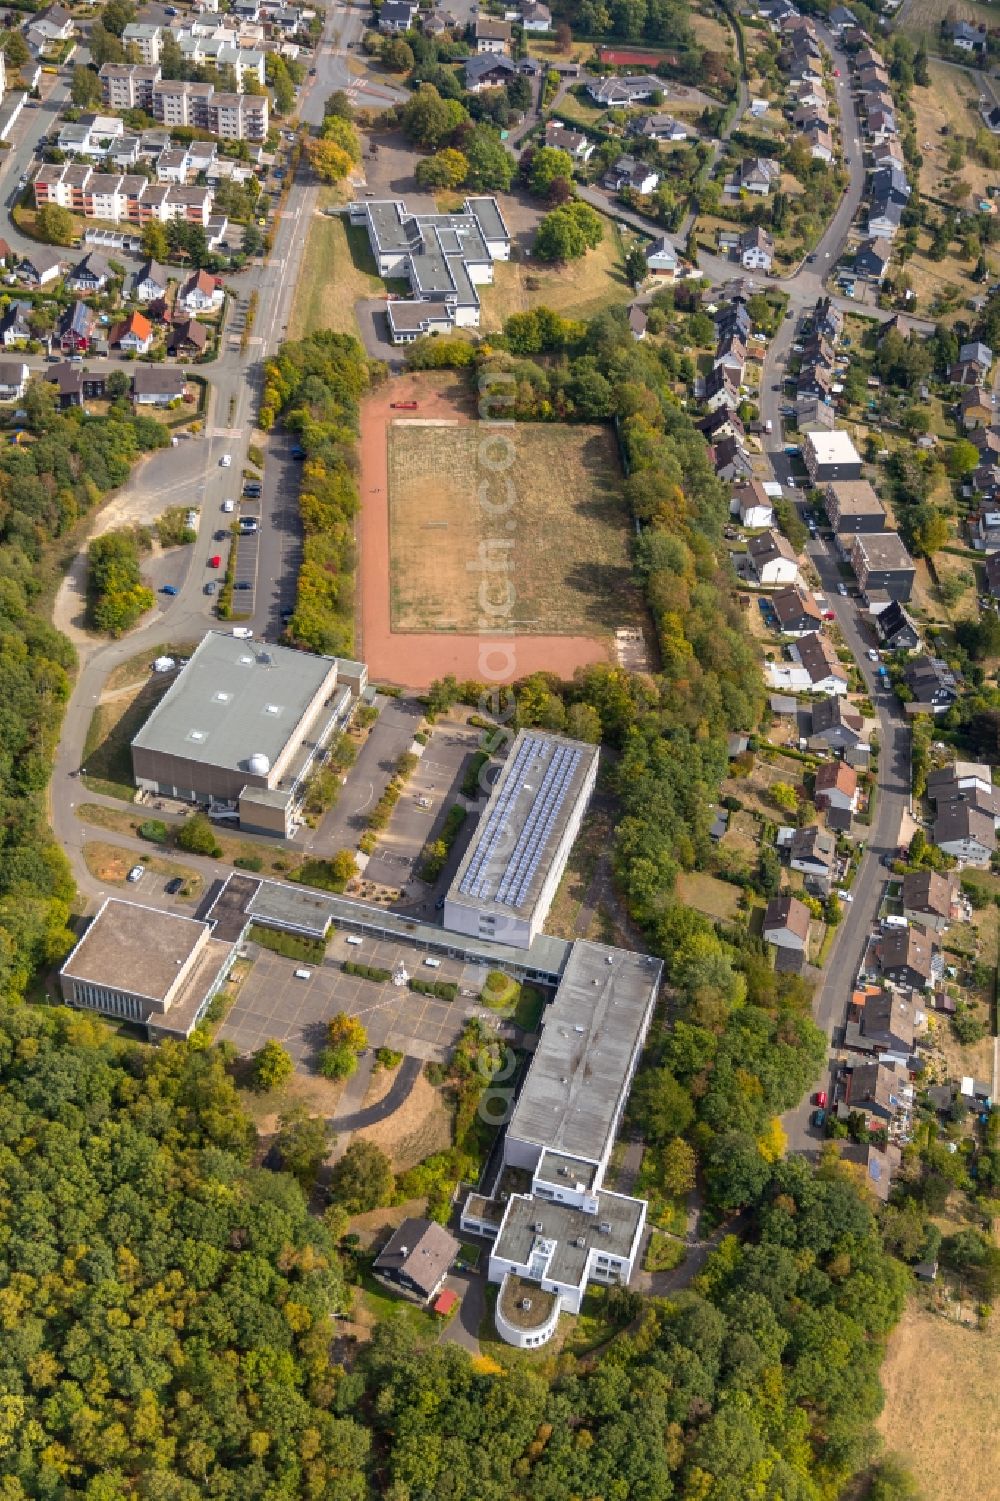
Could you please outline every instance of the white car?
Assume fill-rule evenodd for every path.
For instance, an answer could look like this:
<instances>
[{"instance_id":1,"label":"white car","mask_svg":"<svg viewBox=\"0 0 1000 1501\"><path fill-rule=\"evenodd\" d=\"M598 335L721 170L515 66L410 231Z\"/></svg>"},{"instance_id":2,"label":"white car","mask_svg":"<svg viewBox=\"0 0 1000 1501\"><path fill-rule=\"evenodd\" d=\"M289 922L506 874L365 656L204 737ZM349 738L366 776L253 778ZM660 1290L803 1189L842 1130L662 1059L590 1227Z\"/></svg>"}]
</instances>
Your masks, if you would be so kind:
<instances>
[{"instance_id":1,"label":"white car","mask_svg":"<svg viewBox=\"0 0 1000 1501\"><path fill-rule=\"evenodd\" d=\"M220 466L226 468L231 467L232 459L230 454L222 454L220 461Z\"/></svg>"},{"instance_id":2,"label":"white car","mask_svg":"<svg viewBox=\"0 0 1000 1501\"><path fill-rule=\"evenodd\" d=\"M848 587L842 582L838 584L838 593L843 597L847 597L848 593Z\"/></svg>"},{"instance_id":3,"label":"white car","mask_svg":"<svg viewBox=\"0 0 1000 1501\"><path fill-rule=\"evenodd\" d=\"M227 514L235 512L235 501L232 499L225 499L222 504L222 511Z\"/></svg>"},{"instance_id":4,"label":"white car","mask_svg":"<svg viewBox=\"0 0 1000 1501\"><path fill-rule=\"evenodd\" d=\"M879 662L879 652L875 649L869 649L867 653L868 659L872 662Z\"/></svg>"},{"instance_id":5,"label":"white car","mask_svg":"<svg viewBox=\"0 0 1000 1501\"><path fill-rule=\"evenodd\" d=\"M145 868L142 864L137 864L130 869L127 875L127 881L130 883L136 883L140 881L145 873Z\"/></svg>"}]
</instances>

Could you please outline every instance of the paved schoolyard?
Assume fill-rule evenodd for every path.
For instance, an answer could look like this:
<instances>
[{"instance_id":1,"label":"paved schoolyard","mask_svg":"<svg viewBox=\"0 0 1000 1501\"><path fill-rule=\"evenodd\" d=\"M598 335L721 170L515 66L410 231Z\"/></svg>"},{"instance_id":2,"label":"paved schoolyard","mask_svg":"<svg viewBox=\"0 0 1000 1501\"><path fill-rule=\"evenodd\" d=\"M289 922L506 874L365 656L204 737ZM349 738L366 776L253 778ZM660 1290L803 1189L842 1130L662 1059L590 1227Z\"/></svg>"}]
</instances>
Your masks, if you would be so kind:
<instances>
[{"instance_id":1,"label":"paved schoolyard","mask_svg":"<svg viewBox=\"0 0 1000 1501\"><path fill-rule=\"evenodd\" d=\"M485 977L485 968L443 958L439 969L425 968L421 949L365 937L362 946L349 946L341 933L332 939L325 963L309 966L261 949L218 1036L235 1044L241 1056L252 1053L272 1038L284 1044L298 1066L311 1066L326 1042L326 1024L335 1013L344 1011L364 1022L371 1048L386 1046L422 1061L445 1061L469 1015L480 1015L496 1023L496 1017L475 1002ZM455 1002L441 1001L389 983L379 984L342 972L343 959L392 970L401 958L409 975L423 979L453 981L461 986ZM309 979L295 978L298 969L309 970Z\"/></svg>"}]
</instances>

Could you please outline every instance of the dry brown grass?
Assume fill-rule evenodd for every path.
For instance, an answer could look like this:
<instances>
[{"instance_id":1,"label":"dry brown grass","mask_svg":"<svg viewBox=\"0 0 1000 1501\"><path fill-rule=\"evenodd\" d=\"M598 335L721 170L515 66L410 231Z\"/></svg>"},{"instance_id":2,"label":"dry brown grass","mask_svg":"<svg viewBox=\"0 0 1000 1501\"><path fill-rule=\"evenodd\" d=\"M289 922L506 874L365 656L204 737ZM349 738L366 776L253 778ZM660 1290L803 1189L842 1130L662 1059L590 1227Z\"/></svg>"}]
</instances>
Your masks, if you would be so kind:
<instances>
[{"instance_id":1,"label":"dry brown grass","mask_svg":"<svg viewBox=\"0 0 1000 1501\"><path fill-rule=\"evenodd\" d=\"M554 267L532 260L514 260L497 264L494 269L494 285L480 288L482 308L480 325L485 332L498 331L511 314L545 306L565 316L583 319L592 317L608 306L629 302L634 294L624 271L622 240L619 229L607 220L602 243L577 261Z\"/></svg>"},{"instance_id":2,"label":"dry brown grass","mask_svg":"<svg viewBox=\"0 0 1000 1501\"><path fill-rule=\"evenodd\" d=\"M181 877L188 888L188 899L195 899L199 895L203 885L202 877L193 869L162 857L142 855L104 841L96 840L84 843L83 854L88 870L96 879L109 884L125 885L128 871L136 864L141 863L150 871L168 878ZM141 898L141 883L137 883L134 889L136 897Z\"/></svg>"},{"instance_id":3,"label":"dry brown grass","mask_svg":"<svg viewBox=\"0 0 1000 1501\"><path fill-rule=\"evenodd\" d=\"M714 918L729 920L736 918L739 909L740 889L734 885L704 872L684 872L678 875L676 883L676 895L681 903Z\"/></svg>"},{"instance_id":4,"label":"dry brown grass","mask_svg":"<svg viewBox=\"0 0 1000 1501\"><path fill-rule=\"evenodd\" d=\"M377 276L364 229L350 227L343 217L319 213L311 220L301 274L297 284L288 333L289 339L299 339L321 328L358 335L358 328L354 307L357 300L384 295L385 285Z\"/></svg>"},{"instance_id":5,"label":"dry brown grass","mask_svg":"<svg viewBox=\"0 0 1000 1501\"><path fill-rule=\"evenodd\" d=\"M923 1494L929 1498L975 1497L977 1501L1000 1501L1000 1470L996 1462L996 1434L1000 1418L1000 1386L996 1380L1000 1362L1000 1327L983 1333L933 1314L914 1296L891 1338L881 1374L887 1402L877 1425L888 1447L904 1456L917 1474Z\"/></svg>"},{"instance_id":6,"label":"dry brown grass","mask_svg":"<svg viewBox=\"0 0 1000 1501\"><path fill-rule=\"evenodd\" d=\"M725 54L733 51L734 47L733 33L729 27L714 16L700 13L692 8L689 14L689 19L697 44L705 49Z\"/></svg>"},{"instance_id":7,"label":"dry brown grass","mask_svg":"<svg viewBox=\"0 0 1000 1501\"><path fill-rule=\"evenodd\" d=\"M262 1136L270 1136L279 1129L279 1117L296 1105L302 1105L312 1114L335 1119L346 1081L330 1081L318 1075L304 1073L296 1070L279 1090L263 1095L247 1090L241 1090L241 1101Z\"/></svg>"},{"instance_id":8,"label":"dry brown grass","mask_svg":"<svg viewBox=\"0 0 1000 1501\"><path fill-rule=\"evenodd\" d=\"M510 545L497 554L496 538L505 534L478 501L478 488L492 476L488 464L507 461L506 452L481 450L483 431L477 424L419 425L394 423L389 430L391 624L394 631L473 632L482 628L481 584L486 581L488 599L495 603L513 592L510 613L504 613L504 628L531 635L593 635L642 620L641 611L631 573L626 516L621 494L621 475L610 429L596 426L564 427L521 423L503 442L513 445L512 460L504 472L510 477L515 501L503 523ZM507 573L489 575L471 568L486 544L510 566Z\"/></svg>"},{"instance_id":9,"label":"dry brown grass","mask_svg":"<svg viewBox=\"0 0 1000 1501\"><path fill-rule=\"evenodd\" d=\"M916 43L917 39L916 32L936 38L942 18L953 15L956 19L964 19L977 24L984 23L991 28L995 23L995 13L991 6L977 3L973 0L906 0L897 15L895 29L904 31Z\"/></svg>"},{"instance_id":10,"label":"dry brown grass","mask_svg":"<svg viewBox=\"0 0 1000 1501\"><path fill-rule=\"evenodd\" d=\"M398 1110L385 1120L351 1134L372 1141L387 1153L396 1172L404 1172L434 1153L447 1149L452 1143L452 1118L439 1090L433 1087L421 1070L410 1093Z\"/></svg>"},{"instance_id":11,"label":"dry brown grass","mask_svg":"<svg viewBox=\"0 0 1000 1501\"><path fill-rule=\"evenodd\" d=\"M983 125L978 111L979 89L972 75L956 68L931 60L929 64L930 83L926 87L914 86L912 98L917 121L922 164L920 170L920 188L923 193L951 200L951 188L956 179L961 178L968 190L982 195L996 176L967 155L958 173L949 170L946 164L950 144L955 136L971 137ZM941 135L941 127L946 127L950 134Z\"/></svg>"},{"instance_id":12,"label":"dry brown grass","mask_svg":"<svg viewBox=\"0 0 1000 1501\"><path fill-rule=\"evenodd\" d=\"M125 688L140 686L150 680L153 661L160 656L189 657L197 645L197 640L177 643L167 643L147 649L122 663L109 674L101 696L103 700Z\"/></svg>"}]
</instances>

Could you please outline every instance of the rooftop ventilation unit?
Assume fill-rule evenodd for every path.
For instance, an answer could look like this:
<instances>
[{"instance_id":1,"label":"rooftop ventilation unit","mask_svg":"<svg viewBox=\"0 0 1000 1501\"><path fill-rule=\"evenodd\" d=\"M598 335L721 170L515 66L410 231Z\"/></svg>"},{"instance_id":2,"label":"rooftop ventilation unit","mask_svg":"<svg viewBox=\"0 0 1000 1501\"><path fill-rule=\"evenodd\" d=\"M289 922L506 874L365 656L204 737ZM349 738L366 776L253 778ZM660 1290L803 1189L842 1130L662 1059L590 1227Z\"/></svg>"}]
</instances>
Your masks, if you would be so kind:
<instances>
[{"instance_id":1,"label":"rooftop ventilation unit","mask_svg":"<svg viewBox=\"0 0 1000 1501\"><path fill-rule=\"evenodd\" d=\"M267 775L270 769L270 761L266 754L259 752L255 752L250 757L248 761L248 769L251 774L258 775Z\"/></svg>"}]
</instances>

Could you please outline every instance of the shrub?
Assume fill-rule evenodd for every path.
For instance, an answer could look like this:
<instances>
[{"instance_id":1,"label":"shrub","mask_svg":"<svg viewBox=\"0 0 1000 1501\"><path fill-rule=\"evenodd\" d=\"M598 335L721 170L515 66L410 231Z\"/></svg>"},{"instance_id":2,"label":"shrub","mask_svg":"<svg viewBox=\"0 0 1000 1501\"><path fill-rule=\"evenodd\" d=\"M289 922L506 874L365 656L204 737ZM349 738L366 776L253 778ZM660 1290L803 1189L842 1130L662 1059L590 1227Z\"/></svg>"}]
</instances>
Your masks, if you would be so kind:
<instances>
[{"instance_id":1,"label":"shrub","mask_svg":"<svg viewBox=\"0 0 1000 1501\"><path fill-rule=\"evenodd\" d=\"M353 962L348 960L342 963L342 973L366 979L376 983L387 983L391 978L391 972L381 968Z\"/></svg>"},{"instance_id":2,"label":"shrub","mask_svg":"<svg viewBox=\"0 0 1000 1501\"><path fill-rule=\"evenodd\" d=\"M375 1071L382 1069L391 1070L396 1068L403 1062L404 1053L384 1046L377 1049L375 1056Z\"/></svg>"},{"instance_id":3,"label":"shrub","mask_svg":"<svg viewBox=\"0 0 1000 1501\"><path fill-rule=\"evenodd\" d=\"M253 923L248 933L248 939L261 947L287 958L312 963L322 963L325 955L325 945L324 941L279 932Z\"/></svg>"},{"instance_id":4,"label":"shrub","mask_svg":"<svg viewBox=\"0 0 1000 1501\"><path fill-rule=\"evenodd\" d=\"M466 810L457 804L449 810L438 838L428 843L425 847L418 865L418 872L421 878L429 883L436 881L446 862L451 849L467 816Z\"/></svg>"},{"instance_id":5,"label":"shrub","mask_svg":"<svg viewBox=\"0 0 1000 1501\"><path fill-rule=\"evenodd\" d=\"M238 868L249 870L253 872L258 872L262 870L264 864L263 859L259 856L254 855L252 856L240 856L235 858L233 864Z\"/></svg>"},{"instance_id":6,"label":"shrub","mask_svg":"<svg viewBox=\"0 0 1000 1501\"><path fill-rule=\"evenodd\" d=\"M342 1045L338 1047L327 1047L322 1050L317 1061L317 1067L320 1074L327 1079L335 1081L348 1078L357 1070L357 1054L348 1046Z\"/></svg>"},{"instance_id":7,"label":"shrub","mask_svg":"<svg viewBox=\"0 0 1000 1501\"><path fill-rule=\"evenodd\" d=\"M414 992L450 1002L454 1001L458 994L458 985L450 982L426 981L417 977L409 979L409 988Z\"/></svg>"},{"instance_id":8,"label":"shrub","mask_svg":"<svg viewBox=\"0 0 1000 1501\"><path fill-rule=\"evenodd\" d=\"M223 854L222 848L218 843L213 827L205 814L195 813L184 822L178 831L177 840L178 847L188 852L217 858Z\"/></svg>"},{"instance_id":9,"label":"shrub","mask_svg":"<svg viewBox=\"0 0 1000 1501\"><path fill-rule=\"evenodd\" d=\"M329 861L319 858L309 859L289 875L289 879L335 893L340 893L344 891L351 875L356 874L356 866L353 853L349 851L341 851Z\"/></svg>"},{"instance_id":10,"label":"shrub","mask_svg":"<svg viewBox=\"0 0 1000 1501\"><path fill-rule=\"evenodd\" d=\"M480 780L482 769L491 759L488 752L481 749L474 754L463 778L461 789L462 794L470 799L478 797L483 790Z\"/></svg>"},{"instance_id":11,"label":"shrub","mask_svg":"<svg viewBox=\"0 0 1000 1501\"><path fill-rule=\"evenodd\" d=\"M140 837L160 845L166 844L168 835L167 825L163 821L152 819L144 821L139 827L138 832Z\"/></svg>"}]
</instances>

